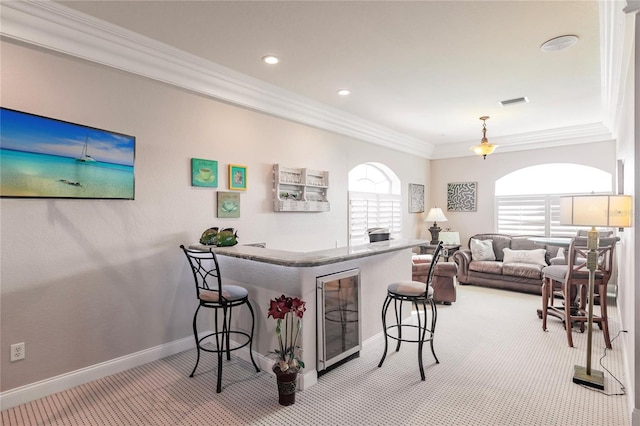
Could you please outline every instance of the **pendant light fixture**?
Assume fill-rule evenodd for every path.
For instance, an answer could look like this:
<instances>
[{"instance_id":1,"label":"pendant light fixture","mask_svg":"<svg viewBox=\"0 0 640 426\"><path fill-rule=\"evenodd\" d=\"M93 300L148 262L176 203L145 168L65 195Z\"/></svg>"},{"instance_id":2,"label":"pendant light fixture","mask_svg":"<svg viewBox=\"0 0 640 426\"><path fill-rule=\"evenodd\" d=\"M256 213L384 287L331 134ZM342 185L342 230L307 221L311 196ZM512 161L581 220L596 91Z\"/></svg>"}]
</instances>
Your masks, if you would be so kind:
<instances>
[{"instance_id":1,"label":"pendant light fixture","mask_svg":"<svg viewBox=\"0 0 640 426\"><path fill-rule=\"evenodd\" d=\"M483 156L483 159L486 159L486 156L492 153L498 145L489 144L488 140L486 137L486 120L490 118L489 116L483 116L479 119L483 121L483 126L482 130L483 136L480 144L474 146L470 148L475 154Z\"/></svg>"}]
</instances>

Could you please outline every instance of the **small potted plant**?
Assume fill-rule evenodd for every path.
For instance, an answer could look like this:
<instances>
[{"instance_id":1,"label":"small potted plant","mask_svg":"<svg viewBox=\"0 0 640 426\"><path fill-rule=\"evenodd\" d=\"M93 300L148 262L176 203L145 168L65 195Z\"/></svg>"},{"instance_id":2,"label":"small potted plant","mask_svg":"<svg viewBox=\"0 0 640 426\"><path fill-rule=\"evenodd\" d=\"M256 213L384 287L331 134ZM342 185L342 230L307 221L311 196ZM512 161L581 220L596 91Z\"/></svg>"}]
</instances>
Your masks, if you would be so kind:
<instances>
[{"instance_id":1,"label":"small potted plant","mask_svg":"<svg viewBox=\"0 0 640 426\"><path fill-rule=\"evenodd\" d=\"M267 316L272 317L277 321L276 330L279 347L270 353L276 357L276 362L272 368L278 380L279 399L280 405L290 405L294 403L297 377L300 368L304 368L304 363L300 357L301 349L297 344L302 324L302 318L306 308L306 303L302 299L282 296L271 300Z\"/></svg>"}]
</instances>

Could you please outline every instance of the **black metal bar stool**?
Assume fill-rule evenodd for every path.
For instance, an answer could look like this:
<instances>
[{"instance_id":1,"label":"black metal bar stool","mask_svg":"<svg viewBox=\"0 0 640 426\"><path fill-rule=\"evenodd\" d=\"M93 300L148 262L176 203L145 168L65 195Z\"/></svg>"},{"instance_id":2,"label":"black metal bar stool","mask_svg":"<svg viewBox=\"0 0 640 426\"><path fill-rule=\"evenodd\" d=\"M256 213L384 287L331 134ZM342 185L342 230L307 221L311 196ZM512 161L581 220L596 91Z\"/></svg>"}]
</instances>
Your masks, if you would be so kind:
<instances>
[{"instance_id":1,"label":"black metal bar stool","mask_svg":"<svg viewBox=\"0 0 640 426\"><path fill-rule=\"evenodd\" d=\"M425 342L429 342L432 353L437 363L439 362L434 350L433 342L437 317L437 310L433 295L433 288L431 284L436 265L439 259L443 243L439 242L434 251L429 271L426 278L426 282L412 281L401 281L390 284L387 289L387 295L382 307L382 316L383 330L385 337L385 344L383 356L379 363L378 367L382 366L387 354L389 338L397 340L396 352L399 351L402 342L418 343L418 360L421 379L426 380L423 366L422 351ZM402 302L409 302L413 304L417 313L417 324L402 324ZM386 318L388 309L392 301L394 302L396 324L387 326ZM402 330L408 328L417 330L416 338L402 337ZM428 322L427 303L431 310L431 322ZM396 330L398 335L389 334L390 330Z\"/></svg>"},{"instance_id":2,"label":"black metal bar stool","mask_svg":"<svg viewBox=\"0 0 640 426\"><path fill-rule=\"evenodd\" d=\"M249 354L252 362L257 372L261 371L253 358L252 345L255 322L254 312L248 298L248 291L243 287L232 285L222 285L220 270L217 258L212 249L205 251L188 249L181 245L180 247L186 255L192 270L196 286L197 296L199 303L193 318L193 329L197 350L197 361L189 377L193 377L199 363L201 350L208 352L217 353L218 357L216 393L221 393L221 388L223 353L227 354L227 360L230 360L230 352L249 345ZM251 314L251 333L231 329L232 308L246 304ZM197 322L197 317L199 310L204 307L214 309L214 331L198 339ZM213 335L215 348L210 349L203 346L202 342ZM230 335L239 337L239 346L230 348ZM218 310L222 310L222 325L219 320Z\"/></svg>"}]
</instances>

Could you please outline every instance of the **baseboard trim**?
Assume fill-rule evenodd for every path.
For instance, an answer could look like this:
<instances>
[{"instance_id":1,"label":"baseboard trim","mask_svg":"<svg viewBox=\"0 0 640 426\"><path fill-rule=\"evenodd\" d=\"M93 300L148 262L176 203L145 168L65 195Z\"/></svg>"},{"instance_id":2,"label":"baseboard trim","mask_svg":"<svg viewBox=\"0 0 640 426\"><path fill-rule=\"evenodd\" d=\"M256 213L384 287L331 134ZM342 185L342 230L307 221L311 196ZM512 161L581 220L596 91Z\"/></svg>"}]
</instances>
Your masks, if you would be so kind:
<instances>
[{"instance_id":1,"label":"baseboard trim","mask_svg":"<svg viewBox=\"0 0 640 426\"><path fill-rule=\"evenodd\" d=\"M191 349L195 348L194 338L190 336L124 356L47 379L29 384L0 393L0 410L3 410L87 383L179 353ZM254 351L253 356L260 369L275 376L271 369L275 361ZM313 385L317 380L316 370L314 369L300 376L300 390ZM251 363L248 347L244 347L235 352L238 357ZM211 331L199 332L199 339L211 333ZM231 347L239 346L238 342L230 341Z\"/></svg>"},{"instance_id":2,"label":"baseboard trim","mask_svg":"<svg viewBox=\"0 0 640 426\"><path fill-rule=\"evenodd\" d=\"M4 410L21 404L29 402L114 374L118 373L194 348L194 338L190 336L107 361L16 388L0 393L0 410ZM304 390L317 383L317 369L308 367L299 377L299 389ZM254 358L260 369L275 376L272 370L275 360L254 352ZM248 348L244 347L235 352L237 356L247 362L251 362ZM382 333L380 333L363 342L363 348L372 344ZM200 337L211 333L210 331L200 333ZM232 347L239 344L231 341Z\"/></svg>"},{"instance_id":3,"label":"baseboard trim","mask_svg":"<svg viewBox=\"0 0 640 426\"><path fill-rule=\"evenodd\" d=\"M6 409L62 391L117 373L190 349L194 347L194 337L190 336L107 361L26 385L0 393L0 409Z\"/></svg>"}]
</instances>

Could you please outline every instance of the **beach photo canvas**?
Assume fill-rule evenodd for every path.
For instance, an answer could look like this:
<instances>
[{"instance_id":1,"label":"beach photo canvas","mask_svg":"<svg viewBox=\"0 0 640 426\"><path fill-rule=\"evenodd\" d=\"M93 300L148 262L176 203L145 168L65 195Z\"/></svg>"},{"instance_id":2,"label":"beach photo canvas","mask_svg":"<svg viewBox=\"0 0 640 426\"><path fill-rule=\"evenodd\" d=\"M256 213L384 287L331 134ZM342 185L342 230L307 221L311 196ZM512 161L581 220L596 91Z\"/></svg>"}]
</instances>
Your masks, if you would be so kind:
<instances>
[{"instance_id":1,"label":"beach photo canvas","mask_svg":"<svg viewBox=\"0 0 640 426\"><path fill-rule=\"evenodd\" d=\"M134 163L135 155L135 137L123 134L5 108L0 108L0 121L2 125L0 135L0 196L18 198L70 198L93 199L116 199L133 200L135 193Z\"/></svg>"}]
</instances>

